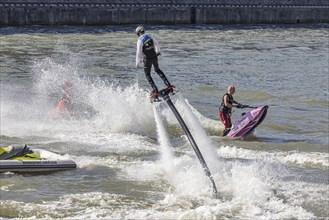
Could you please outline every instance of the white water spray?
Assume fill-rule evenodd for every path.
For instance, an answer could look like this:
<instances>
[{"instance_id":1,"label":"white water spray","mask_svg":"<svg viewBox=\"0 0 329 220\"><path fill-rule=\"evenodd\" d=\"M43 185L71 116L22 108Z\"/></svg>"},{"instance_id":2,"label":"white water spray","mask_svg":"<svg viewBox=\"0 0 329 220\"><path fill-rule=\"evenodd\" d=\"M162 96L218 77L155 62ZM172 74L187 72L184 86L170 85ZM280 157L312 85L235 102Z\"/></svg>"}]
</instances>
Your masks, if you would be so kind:
<instances>
[{"instance_id":1,"label":"white water spray","mask_svg":"<svg viewBox=\"0 0 329 220\"><path fill-rule=\"evenodd\" d=\"M157 133L161 149L161 159L165 166L166 167L170 166L171 162L173 159L172 151L170 148L171 146L169 140L168 135L165 128L163 121L161 118L161 117L154 104L153 107L153 111L155 118L157 129Z\"/></svg>"},{"instance_id":2,"label":"white water spray","mask_svg":"<svg viewBox=\"0 0 329 220\"><path fill-rule=\"evenodd\" d=\"M168 179L175 188L177 193L181 195L190 195L188 196L199 194L208 193L206 185L208 184L207 179L204 178L204 174L201 170L197 168L198 164L192 158L185 156L179 158L175 158L172 153L171 146L163 121L160 114L155 106L153 104L153 110L157 127L157 131L158 137L160 143L161 151L161 159L160 161L162 169L164 170Z\"/></svg>"},{"instance_id":3,"label":"white water spray","mask_svg":"<svg viewBox=\"0 0 329 220\"><path fill-rule=\"evenodd\" d=\"M216 157L217 153L215 149L215 146L207 135L203 127L200 122L193 113L191 109L188 104L180 93L177 93L178 100L177 101L179 105L176 106L180 107L180 111L190 130L205 160L208 164L210 166L211 170L217 170L218 168L218 164L219 160L217 156Z\"/></svg>"}]
</instances>

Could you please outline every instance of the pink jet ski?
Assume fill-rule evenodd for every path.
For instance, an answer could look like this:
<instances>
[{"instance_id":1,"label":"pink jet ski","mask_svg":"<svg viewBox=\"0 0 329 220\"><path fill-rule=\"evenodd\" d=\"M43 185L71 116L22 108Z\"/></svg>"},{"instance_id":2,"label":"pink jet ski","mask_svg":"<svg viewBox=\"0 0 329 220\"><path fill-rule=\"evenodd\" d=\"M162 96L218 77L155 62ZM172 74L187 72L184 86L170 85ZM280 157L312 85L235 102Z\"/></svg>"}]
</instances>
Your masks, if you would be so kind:
<instances>
[{"instance_id":1,"label":"pink jet ski","mask_svg":"<svg viewBox=\"0 0 329 220\"><path fill-rule=\"evenodd\" d=\"M254 107L246 105L241 105L240 109L241 108L252 108L254 109L246 113L243 113L241 117L235 121L235 122L229 133L228 132L227 137L234 138L243 138L252 133L257 126L262 123L267 113L268 106L267 105L259 107Z\"/></svg>"}]
</instances>

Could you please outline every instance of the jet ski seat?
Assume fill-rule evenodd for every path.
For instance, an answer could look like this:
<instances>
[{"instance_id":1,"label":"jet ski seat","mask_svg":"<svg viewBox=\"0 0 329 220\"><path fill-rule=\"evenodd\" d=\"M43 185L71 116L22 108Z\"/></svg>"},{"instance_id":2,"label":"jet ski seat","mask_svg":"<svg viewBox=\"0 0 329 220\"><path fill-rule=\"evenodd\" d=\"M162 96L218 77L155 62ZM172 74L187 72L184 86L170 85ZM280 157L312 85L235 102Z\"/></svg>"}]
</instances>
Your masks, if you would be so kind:
<instances>
[{"instance_id":1,"label":"jet ski seat","mask_svg":"<svg viewBox=\"0 0 329 220\"><path fill-rule=\"evenodd\" d=\"M20 160L24 159L25 160L29 160L34 159L32 160L40 159L40 155L37 155L39 154L33 152L30 148L26 147L28 146L26 145L22 146L15 146L1 147L0 145L0 160L10 160L14 159L16 160Z\"/></svg>"}]
</instances>

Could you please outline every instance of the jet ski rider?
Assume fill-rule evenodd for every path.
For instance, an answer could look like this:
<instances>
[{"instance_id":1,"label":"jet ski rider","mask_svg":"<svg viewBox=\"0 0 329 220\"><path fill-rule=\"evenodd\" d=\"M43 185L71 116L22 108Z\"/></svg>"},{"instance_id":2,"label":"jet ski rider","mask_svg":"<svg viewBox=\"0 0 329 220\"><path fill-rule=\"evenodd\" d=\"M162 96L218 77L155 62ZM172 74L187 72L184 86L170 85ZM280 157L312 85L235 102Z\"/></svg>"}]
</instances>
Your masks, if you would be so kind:
<instances>
[{"instance_id":1,"label":"jet ski rider","mask_svg":"<svg viewBox=\"0 0 329 220\"><path fill-rule=\"evenodd\" d=\"M141 62L143 59L144 66L144 70L146 78L151 86L153 90L152 95L158 93L158 89L153 80L151 76L151 70L153 64L154 68L155 72L159 75L164 82L164 83L167 87L171 87L172 86L163 72L159 67L158 60L158 58L157 58L160 54L160 48L158 43L154 38L149 35L147 35L146 36L144 27L140 26L138 26L135 31L138 36L136 56L136 67L137 69L141 67Z\"/></svg>"},{"instance_id":2,"label":"jet ski rider","mask_svg":"<svg viewBox=\"0 0 329 220\"><path fill-rule=\"evenodd\" d=\"M230 85L227 90L227 93L223 96L221 106L220 104L219 111L219 116L224 125L225 128L224 129L222 136L226 136L229 132L231 128L232 125L231 120L231 111L233 107L241 108L241 104L234 100L233 95L235 92L235 87L232 85Z\"/></svg>"},{"instance_id":3,"label":"jet ski rider","mask_svg":"<svg viewBox=\"0 0 329 220\"><path fill-rule=\"evenodd\" d=\"M65 81L65 82L62 88L63 90L63 95L62 97L57 104L54 110L53 110L48 113L50 118L54 119L60 116L64 118L70 118L71 116L72 108L71 95L73 83L69 81Z\"/></svg>"}]
</instances>

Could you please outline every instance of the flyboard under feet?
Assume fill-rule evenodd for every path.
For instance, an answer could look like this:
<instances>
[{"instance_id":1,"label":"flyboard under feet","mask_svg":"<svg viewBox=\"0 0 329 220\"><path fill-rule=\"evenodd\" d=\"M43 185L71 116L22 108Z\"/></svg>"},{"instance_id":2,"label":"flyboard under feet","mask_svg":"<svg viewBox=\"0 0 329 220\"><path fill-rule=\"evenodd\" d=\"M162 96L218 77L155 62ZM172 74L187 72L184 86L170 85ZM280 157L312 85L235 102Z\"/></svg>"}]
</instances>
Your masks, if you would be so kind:
<instances>
[{"instance_id":1,"label":"flyboard under feet","mask_svg":"<svg viewBox=\"0 0 329 220\"><path fill-rule=\"evenodd\" d=\"M174 114L176 118L180 124L186 135L202 166L206 175L208 176L211 182L213 189L213 197L218 198L217 193L217 188L213 178L209 169L197 145L187 126L179 113L171 100L170 95L174 95L175 93L174 92L175 86L170 86L157 93L153 93L151 96L151 103L156 102L163 101L159 98L161 98L166 101L166 102Z\"/></svg>"}]
</instances>

